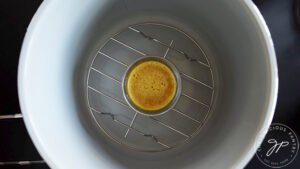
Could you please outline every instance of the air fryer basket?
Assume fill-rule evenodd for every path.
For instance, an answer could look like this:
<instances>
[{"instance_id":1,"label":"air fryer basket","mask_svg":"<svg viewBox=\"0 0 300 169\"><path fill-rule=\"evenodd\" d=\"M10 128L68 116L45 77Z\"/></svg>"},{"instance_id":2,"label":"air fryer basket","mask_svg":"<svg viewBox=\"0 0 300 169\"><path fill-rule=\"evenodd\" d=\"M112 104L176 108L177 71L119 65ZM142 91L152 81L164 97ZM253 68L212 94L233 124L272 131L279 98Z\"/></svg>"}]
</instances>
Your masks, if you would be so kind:
<instances>
[{"instance_id":1,"label":"air fryer basket","mask_svg":"<svg viewBox=\"0 0 300 169\"><path fill-rule=\"evenodd\" d=\"M19 67L18 87L21 107L27 129L42 156L52 168L90 168L155 169L234 168L242 168L251 159L266 133L273 116L277 92L277 70L275 56L270 35L260 14L250 0L185 0L71 0L45 0L30 24L22 49ZM176 68L175 74L180 76L182 88L178 100L169 111L151 116L134 111L125 99L122 88L123 80L127 70L136 59L151 57L160 57Z\"/></svg>"}]
</instances>

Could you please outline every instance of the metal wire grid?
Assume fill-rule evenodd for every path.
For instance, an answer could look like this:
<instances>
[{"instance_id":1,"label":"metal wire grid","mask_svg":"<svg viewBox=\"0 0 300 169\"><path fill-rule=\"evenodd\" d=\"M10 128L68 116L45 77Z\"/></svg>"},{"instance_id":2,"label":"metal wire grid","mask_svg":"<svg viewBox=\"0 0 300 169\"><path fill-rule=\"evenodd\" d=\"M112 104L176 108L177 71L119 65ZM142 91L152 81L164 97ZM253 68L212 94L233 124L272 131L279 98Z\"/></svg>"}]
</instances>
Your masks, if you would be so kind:
<instances>
[{"instance_id":1,"label":"metal wire grid","mask_svg":"<svg viewBox=\"0 0 300 169\"><path fill-rule=\"evenodd\" d=\"M176 108L172 108L173 111L190 120L198 124L197 129L190 135L183 132L178 129L167 124L161 120L159 120L154 117L146 117L152 120L159 125L168 129L184 137L184 139L179 140L176 144L172 145L165 143L158 137L153 133L146 133L137 128L133 126L137 117L142 115L135 112L129 124L127 124L118 119L119 115L114 112L104 112L92 107L90 103L91 99L89 96L89 90L94 92L121 105L130 109L129 105L119 99L112 96L89 85L91 70L115 82L121 86L122 82L116 78L100 70L93 67L94 62L97 56L97 54L94 59L88 71L87 85L88 105L91 113L99 126L105 134L118 143L132 149L139 151L143 151L154 152L167 150L181 144L181 143L185 142L190 138L198 133L200 128L204 123L210 111L213 102L214 88L214 82L212 70L208 60L204 52L194 40L186 34L176 28L160 24L152 23L148 23L139 25L139 26L148 25L152 25L162 27L175 30L189 38L192 42L196 44L204 56L207 63L205 63L191 56L179 49L172 46L174 41L173 39L169 44L165 43L157 38L150 36L134 27L138 25L128 27L127 29L140 35L144 38L166 47L167 48L162 57L168 60L168 54L170 50L175 51L186 57L184 58L191 62L196 62L203 66L209 68L210 74L212 80L211 85L205 83L183 72L179 71L181 76L206 87L209 90L211 90L211 98L208 104L201 101L183 92L181 94L182 97L186 97L191 101L195 102L207 108L207 112L202 121L196 119L192 117L185 112L183 112ZM147 149L139 148L131 144L126 143L125 139L127 138L130 131L132 131L146 138L150 138L154 142L161 146L161 148L153 148ZM151 54L143 52L129 45L122 41L114 37L122 33L122 31L111 38L98 52L101 56L106 58L127 68L129 64L122 61L119 58L117 59L102 51L103 48L108 42L113 41L134 52L142 56L152 55ZM94 113L98 113L104 117L105 116L110 117L111 121L117 124L126 128L123 138L115 138L110 131L102 126L100 121L96 118ZM106 106L112 106L111 104Z\"/></svg>"}]
</instances>

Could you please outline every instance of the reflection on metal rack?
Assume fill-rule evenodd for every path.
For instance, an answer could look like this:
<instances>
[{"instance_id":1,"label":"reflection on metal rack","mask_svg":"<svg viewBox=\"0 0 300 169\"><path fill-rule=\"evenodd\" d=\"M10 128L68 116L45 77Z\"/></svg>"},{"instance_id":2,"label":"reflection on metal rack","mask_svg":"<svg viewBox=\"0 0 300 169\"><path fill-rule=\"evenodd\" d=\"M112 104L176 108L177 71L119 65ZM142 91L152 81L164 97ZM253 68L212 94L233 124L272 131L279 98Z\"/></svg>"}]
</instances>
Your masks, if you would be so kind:
<instances>
[{"instance_id":1,"label":"reflection on metal rack","mask_svg":"<svg viewBox=\"0 0 300 169\"><path fill-rule=\"evenodd\" d=\"M129 131L133 124L137 115L137 112L135 112L134 116L130 124L130 128L128 128L124 136L126 138L129 132Z\"/></svg>"},{"instance_id":2,"label":"reflection on metal rack","mask_svg":"<svg viewBox=\"0 0 300 169\"><path fill-rule=\"evenodd\" d=\"M213 101L214 88L214 84L212 71L209 63L204 53L201 48L197 45L200 51L204 56L208 64L205 63L196 58L192 57L185 52L172 46L174 39L168 44L150 36L146 33L139 30L131 26L125 31L132 31L141 35L142 38L152 41L161 45L167 49L161 56L167 59L169 51L172 50L179 53L184 56L187 60L192 62L196 62L203 66L208 68L211 80L211 85L201 81L186 73L179 70L181 76L205 87L211 91L209 105L191 96L184 92L181 93L181 95L187 98L191 101L197 103L201 106L204 106L207 110L207 111L202 120L197 119L175 107L172 110L180 115L193 122L198 126L192 134L188 134L165 122L154 117L146 117L146 119L150 119L161 126L184 137L175 144L171 145L164 143L153 133L145 133L135 127L134 124L138 116L143 116L135 112L129 124L127 124L117 119L118 114L115 114L111 112L103 112L94 108L90 105L90 99L88 95L88 99L89 108L93 115L93 111L105 116L110 116L113 121L126 128L126 132L124 133L123 138L127 139L129 131L133 131L145 137L152 138L153 141L164 147L164 149L150 149L150 151L162 151L173 147L185 141L196 134L204 123L209 112ZM105 97L130 109L130 106L114 97L107 94L103 91L100 91L94 87L89 84L89 80L93 78L91 75L91 71L98 73L111 80L119 84L119 87L121 87L122 82L115 77L107 73L108 71L104 71L94 66L93 67L96 57L103 56L113 62L128 68L130 66L114 56L112 56L104 51L101 48L93 61L88 73L87 89L95 92ZM122 32L111 38L109 42L112 41L140 55L145 56L149 55L149 54L130 45L117 38L116 36L122 33ZM191 40L191 43L197 43L184 33L174 28L168 26L157 24L152 25L157 25L162 27L166 27L170 29L174 29L180 33L185 35L189 39ZM127 144L122 142L122 138L114 138L114 140L122 144ZM128 146L139 151L145 151L141 149L127 145ZM105 131L103 132L109 135L109 132ZM102 131L104 129L101 127Z\"/></svg>"}]
</instances>

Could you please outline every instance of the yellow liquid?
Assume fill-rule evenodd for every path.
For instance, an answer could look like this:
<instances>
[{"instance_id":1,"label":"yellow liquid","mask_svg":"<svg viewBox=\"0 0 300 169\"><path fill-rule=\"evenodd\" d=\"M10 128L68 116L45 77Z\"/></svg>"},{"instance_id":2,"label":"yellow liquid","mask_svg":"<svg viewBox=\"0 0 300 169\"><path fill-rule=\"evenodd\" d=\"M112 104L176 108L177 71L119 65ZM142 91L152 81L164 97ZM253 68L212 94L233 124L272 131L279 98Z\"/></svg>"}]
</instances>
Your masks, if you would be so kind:
<instances>
[{"instance_id":1,"label":"yellow liquid","mask_svg":"<svg viewBox=\"0 0 300 169\"><path fill-rule=\"evenodd\" d=\"M126 88L126 92L131 102L137 107L145 111L149 111L154 112L162 109L169 105L172 101L176 93L177 87L176 79L174 74L172 70L165 64L159 61L151 60L147 60L136 64L127 75Z\"/></svg>"}]
</instances>

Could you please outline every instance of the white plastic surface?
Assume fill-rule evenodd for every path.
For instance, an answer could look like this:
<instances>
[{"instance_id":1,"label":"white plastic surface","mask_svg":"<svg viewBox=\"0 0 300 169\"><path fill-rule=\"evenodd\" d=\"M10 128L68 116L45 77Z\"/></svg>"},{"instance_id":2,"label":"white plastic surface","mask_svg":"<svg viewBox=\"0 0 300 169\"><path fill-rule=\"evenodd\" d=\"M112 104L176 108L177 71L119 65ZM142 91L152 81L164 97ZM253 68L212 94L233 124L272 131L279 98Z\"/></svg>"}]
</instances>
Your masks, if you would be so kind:
<instances>
[{"instance_id":1,"label":"white plastic surface","mask_svg":"<svg viewBox=\"0 0 300 169\"><path fill-rule=\"evenodd\" d=\"M42 156L52 169L114 168L243 168L254 154L267 131L272 119L277 97L278 83L276 59L271 38L267 28L259 12L250 0L238 0L228 1L224 0L182 1L135 1L127 0L123 1L111 0L61 0L44 1L30 24L23 44L18 71L18 87L20 103L26 126L33 141ZM214 62L216 68L218 91L213 114L198 136L189 143L175 150L159 153L139 153L116 145L107 138L103 136L89 115L85 100L84 86L86 71L86 67L97 50L110 36L126 26L137 23L150 21L173 25L182 29L187 32L199 42Z\"/></svg>"}]
</instances>

